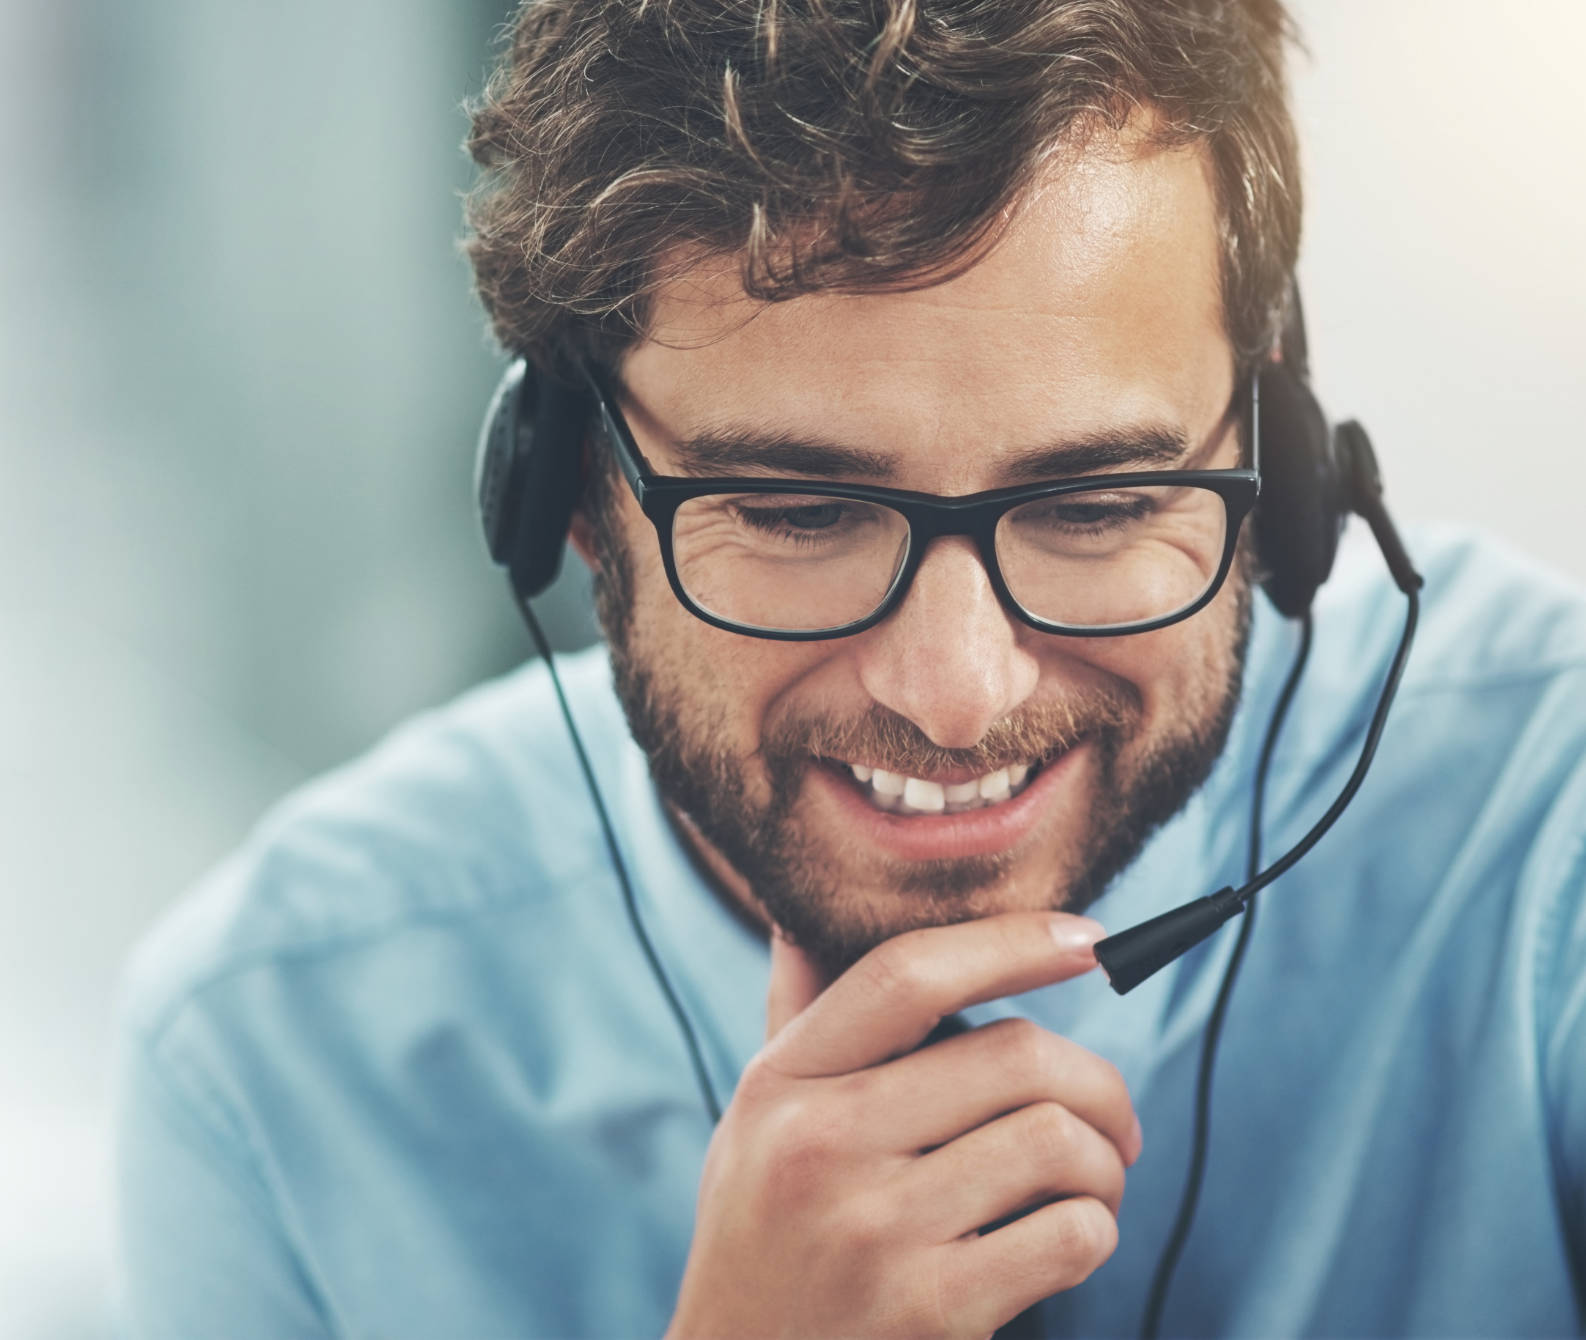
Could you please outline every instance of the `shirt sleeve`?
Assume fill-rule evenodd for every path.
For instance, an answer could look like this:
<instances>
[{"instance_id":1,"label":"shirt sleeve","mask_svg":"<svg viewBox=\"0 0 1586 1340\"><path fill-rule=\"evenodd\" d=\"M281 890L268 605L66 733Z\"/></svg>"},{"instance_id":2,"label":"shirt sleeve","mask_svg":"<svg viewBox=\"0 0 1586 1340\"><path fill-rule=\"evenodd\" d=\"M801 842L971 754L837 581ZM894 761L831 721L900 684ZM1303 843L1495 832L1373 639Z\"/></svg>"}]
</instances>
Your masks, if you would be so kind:
<instances>
[{"instance_id":1,"label":"shirt sleeve","mask_svg":"<svg viewBox=\"0 0 1586 1340\"><path fill-rule=\"evenodd\" d=\"M1550 1111L1551 1138L1560 1206L1564 1219L1576 1279L1586 1279L1586 766L1579 768L1559 797L1536 873L1545 880L1550 899L1539 938L1552 962L1538 994L1542 1073Z\"/></svg>"},{"instance_id":2,"label":"shirt sleeve","mask_svg":"<svg viewBox=\"0 0 1586 1340\"><path fill-rule=\"evenodd\" d=\"M306 1340L333 1334L293 1249L245 1134L194 1068L142 1036L124 1033L119 1050L116 1083L115 1175L116 1295L119 1333L131 1340L157 1340L225 1336L233 1340Z\"/></svg>"}]
</instances>

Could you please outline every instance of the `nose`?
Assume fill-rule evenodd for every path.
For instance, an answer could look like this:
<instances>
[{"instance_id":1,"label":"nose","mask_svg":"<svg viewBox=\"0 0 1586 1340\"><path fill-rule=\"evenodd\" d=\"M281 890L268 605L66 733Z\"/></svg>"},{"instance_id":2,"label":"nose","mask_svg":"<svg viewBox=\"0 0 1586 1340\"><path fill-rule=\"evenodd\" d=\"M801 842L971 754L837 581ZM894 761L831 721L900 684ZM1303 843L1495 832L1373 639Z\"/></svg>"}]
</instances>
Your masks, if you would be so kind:
<instances>
[{"instance_id":1,"label":"nose","mask_svg":"<svg viewBox=\"0 0 1586 1340\"><path fill-rule=\"evenodd\" d=\"M1003 609L974 545L967 537L939 537L932 542L901 605L882 623L856 639L859 676L863 687L877 702L905 716L941 748L969 748L979 742L990 726L1033 693L1040 675L1037 660L1020 641L1021 626Z\"/></svg>"}]
</instances>

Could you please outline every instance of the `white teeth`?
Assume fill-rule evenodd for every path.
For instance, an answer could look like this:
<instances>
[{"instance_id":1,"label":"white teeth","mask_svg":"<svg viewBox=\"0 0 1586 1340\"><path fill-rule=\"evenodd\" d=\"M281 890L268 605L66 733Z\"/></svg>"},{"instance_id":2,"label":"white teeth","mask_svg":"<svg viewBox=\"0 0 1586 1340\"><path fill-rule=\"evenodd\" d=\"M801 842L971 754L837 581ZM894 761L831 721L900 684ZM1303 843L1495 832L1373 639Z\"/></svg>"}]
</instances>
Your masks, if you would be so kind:
<instances>
[{"instance_id":1,"label":"white teeth","mask_svg":"<svg viewBox=\"0 0 1586 1340\"><path fill-rule=\"evenodd\" d=\"M904 795L906 784L904 777L877 768L873 774L871 785L876 792L882 796L897 797Z\"/></svg>"},{"instance_id":2,"label":"white teeth","mask_svg":"<svg viewBox=\"0 0 1586 1340\"><path fill-rule=\"evenodd\" d=\"M887 812L922 814L956 813L1000 803L1022 788L1033 771L1031 765L1020 763L959 784L949 784L903 775L861 764L848 764L856 780L867 787L872 803Z\"/></svg>"},{"instance_id":3,"label":"white teeth","mask_svg":"<svg viewBox=\"0 0 1586 1340\"><path fill-rule=\"evenodd\" d=\"M911 777L906 779L903 795L904 804L913 809L925 812L942 812L945 807L945 797L943 784Z\"/></svg>"}]
</instances>

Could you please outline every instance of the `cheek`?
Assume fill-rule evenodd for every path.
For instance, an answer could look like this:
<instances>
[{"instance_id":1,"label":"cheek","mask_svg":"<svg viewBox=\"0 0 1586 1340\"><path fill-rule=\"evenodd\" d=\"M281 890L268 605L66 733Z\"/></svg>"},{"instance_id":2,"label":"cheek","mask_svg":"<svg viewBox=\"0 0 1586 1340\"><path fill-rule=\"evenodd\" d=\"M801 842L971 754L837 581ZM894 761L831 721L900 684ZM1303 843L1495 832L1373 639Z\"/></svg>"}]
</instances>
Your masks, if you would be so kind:
<instances>
[{"instance_id":1,"label":"cheek","mask_svg":"<svg viewBox=\"0 0 1586 1340\"><path fill-rule=\"evenodd\" d=\"M1177 727L1203 719L1221 703L1234 673L1243 589L1233 574L1213 602L1194 616L1154 632L1115 638L1092 639L1078 652L1093 668L1133 686L1143 703L1146 733L1177 732Z\"/></svg>"},{"instance_id":2,"label":"cheek","mask_svg":"<svg viewBox=\"0 0 1586 1340\"><path fill-rule=\"evenodd\" d=\"M784 642L750 637L714 627L690 613L672 593L651 527L640 517L644 533L627 532L634 587L629 651L647 673L657 691L676 708L689 733L699 742L707 738L744 759L758 751L767 719L785 695L831 652L820 644Z\"/></svg>"}]
</instances>

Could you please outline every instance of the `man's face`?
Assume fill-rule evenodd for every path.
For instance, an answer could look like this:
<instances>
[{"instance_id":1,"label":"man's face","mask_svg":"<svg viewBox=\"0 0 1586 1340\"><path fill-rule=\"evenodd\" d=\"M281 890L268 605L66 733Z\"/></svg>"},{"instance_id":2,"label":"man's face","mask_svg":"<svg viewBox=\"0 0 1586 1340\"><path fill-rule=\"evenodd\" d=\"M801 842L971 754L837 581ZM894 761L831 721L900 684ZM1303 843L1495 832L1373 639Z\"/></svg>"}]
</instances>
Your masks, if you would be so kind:
<instances>
[{"instance_id":1,"label":"man's face","mask_svg":"<svg viewBox=\"0 0 1586 1340\"><path fill-rule=\"evenodd\" d=\"M620 481L592 542L620 697L664 798L732 890L835 974L879 941L908 929L1016 909L1086 906L1200 783L1221 749L1238 689L1249 591L1238 564L1216 600L1195 616L1154 633L1083 639L1037 633L1001 606L970 539L934 540L901 607L858 636L804 643L763 640L717 629L689 614L669 591L654 530ZM661 475L691 472L683 444L701 434L814 441L860 449L879 467L840 478L950 496L1028 480L1028 457L1107 432L1126 441L1176 433L1188 444L1180 463L1115 464L1111 469L1222 468L1240 464L1233 361L1221 314L1216 213L1208 167L1199 151L1131 151L1101 136L1083 151L1057 159L990 253L950 282L906 293L820 294L766 306L744 296L733 259L709 261L660 295L648 335L623 362L621 406L649 463ZM916 813L856 777L853 765L940 784L950 798L981 777L992 779L958 812ZM789 475L749 457L718 473ZM1008 794L993 774L1012 766Z\"/></svg>"}]
</instances>

